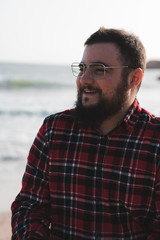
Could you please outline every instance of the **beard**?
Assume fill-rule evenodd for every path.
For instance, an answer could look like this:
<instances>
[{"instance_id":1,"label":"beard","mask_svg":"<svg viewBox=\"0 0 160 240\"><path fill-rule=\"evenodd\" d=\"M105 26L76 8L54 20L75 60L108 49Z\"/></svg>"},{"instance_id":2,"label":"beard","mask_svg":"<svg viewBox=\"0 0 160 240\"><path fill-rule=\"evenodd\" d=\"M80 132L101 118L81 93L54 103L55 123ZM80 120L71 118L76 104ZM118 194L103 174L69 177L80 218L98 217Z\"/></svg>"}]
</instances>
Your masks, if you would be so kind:
<instances>
[{"instance_id":1,"label":"beard","mask_svg":"<svg viewBox=\"0 0 160 240\"><path fill-rule=\"evenodd\" d=\"M121 111L127 99L127 85L125 81L121 81L121 82L117 87L112 97L112 98L103 95L102 91L100 88L96 88L90 85L86 86L82 86L79 90L77 96L77 100L75 104L75 107L73 111L73 115L75 119L79 121L81 125L85 128L91 127L93 128L97 128L101 125L103 121L109 119L116 114ZM82 98L83 92L86 87L87 87L87 89L92 91L96 91L97 94L99 94L99 100L96 105L84 106L82 102Z\"/></svg>"}]
</instances>

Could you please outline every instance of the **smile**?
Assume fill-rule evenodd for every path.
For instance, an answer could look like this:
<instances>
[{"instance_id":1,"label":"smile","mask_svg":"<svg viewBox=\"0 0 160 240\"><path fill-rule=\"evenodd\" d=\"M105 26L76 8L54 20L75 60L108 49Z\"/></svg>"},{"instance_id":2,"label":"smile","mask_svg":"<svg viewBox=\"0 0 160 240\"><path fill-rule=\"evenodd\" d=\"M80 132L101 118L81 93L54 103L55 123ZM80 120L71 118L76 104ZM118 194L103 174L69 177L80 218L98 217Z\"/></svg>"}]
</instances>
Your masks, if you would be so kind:
<instances>
[{"instance_id":1,"label":"smile","mask_svg":"<svg viewBox=\"0 0 160 240\"><path fill-rule=\"evenodd\" d=\"M92 90L84 89L83 93L88 94L96 94L98 92L94 90Z\"/></svg>"}]
</instances>

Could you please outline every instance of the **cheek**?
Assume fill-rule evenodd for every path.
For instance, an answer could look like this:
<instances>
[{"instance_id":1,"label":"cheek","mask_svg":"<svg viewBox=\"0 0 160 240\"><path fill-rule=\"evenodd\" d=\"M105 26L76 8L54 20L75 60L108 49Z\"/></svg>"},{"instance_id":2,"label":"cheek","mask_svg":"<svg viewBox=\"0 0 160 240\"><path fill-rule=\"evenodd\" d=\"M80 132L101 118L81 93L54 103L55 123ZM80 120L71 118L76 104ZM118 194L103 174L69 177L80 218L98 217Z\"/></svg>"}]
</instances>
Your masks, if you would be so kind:
<instances>
[{"instance_id":1,"label":"cheek","mask_svg":"<svg viewBox=\"0 0 160 240\"><path fill-rule=\"evenodd\" d=\"M121 81L115 77L114 78L108 77L108 78L101 80L99 80L98 84L99 88L101 88L103 93L109 95L107 96L111 95L111 97L114 93L115 94L116 91L119 85L121 85Z\"/></svg>"},{"instance_id":2,"label":"cheek","mask_svg":"<svg viewBox=\"0 0 160 240\"><path fill-rule=\"evenodd\" d=\"M106 85L108 86L104 85L102 86L101 87L103 96L109 98L113 98L111 97L115 96L117 91L116 92L116 87L111 85Z\"/></svg>"},{"instance_id":3,"label":"cheek","mask_svg":"<svg viewBox=\"0 0 160 240\"><path fill-rule=\"evenodd\" d=\"M107 81L99 81L97 85L97 87L101 89L104 95L105 94L106 94L110 92L112 88L111 84Z\"/></svg>"}]
</instances>

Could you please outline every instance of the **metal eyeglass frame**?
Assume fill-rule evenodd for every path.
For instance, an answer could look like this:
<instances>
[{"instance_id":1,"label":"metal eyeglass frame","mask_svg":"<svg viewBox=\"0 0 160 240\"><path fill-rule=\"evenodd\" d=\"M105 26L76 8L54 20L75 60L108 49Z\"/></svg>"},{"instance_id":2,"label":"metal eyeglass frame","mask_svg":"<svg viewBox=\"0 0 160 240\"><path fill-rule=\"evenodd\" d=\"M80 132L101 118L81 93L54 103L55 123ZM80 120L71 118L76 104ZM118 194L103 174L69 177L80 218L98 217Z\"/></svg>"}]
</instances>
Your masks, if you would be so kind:
<instances>
[{"instance_id":1,"label":"metal eyeglass frame","mask_svg":"<svg viewBox=\"0 0 160 240\"><path fill-rule=\"evenodd\" d=\"M71 64L71 66L72 72L75 77L79 77L77 76L81 77L83 76L86 70L87 65L88 66L90 67L91 66L103 66L104 70L104 72L102 76L98 75L96 76L97 78L102 77L106 76L105 75L106 70L111 69L116 69L127 68L131 68L135 69L136 68L128 65L120 66L106 66L102 63L97 62L93 63L85 64L81 62L82 63L75 62ZM74 68L78 68L79 67L80 69L80 66L83 66L83 71L81 75L80 74L79 76L80 72L79 70L79 74L77 70L77 74ZM94 78L95 76L92 71L91 71L89 67L89 71L89 72L91 75L92 76L94 75Z\"/></svg>"}]
</instances>

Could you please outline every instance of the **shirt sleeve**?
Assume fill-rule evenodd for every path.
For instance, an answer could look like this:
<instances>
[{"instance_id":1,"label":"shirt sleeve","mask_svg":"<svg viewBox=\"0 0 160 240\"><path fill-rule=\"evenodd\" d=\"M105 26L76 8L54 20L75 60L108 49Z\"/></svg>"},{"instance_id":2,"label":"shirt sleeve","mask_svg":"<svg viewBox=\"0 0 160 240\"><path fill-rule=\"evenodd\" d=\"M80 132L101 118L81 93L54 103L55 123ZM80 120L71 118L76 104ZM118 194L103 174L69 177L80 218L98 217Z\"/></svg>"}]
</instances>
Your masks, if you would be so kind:
<instances>
[{"instance_id":1,"label":"shirt sleeve","mask_svg":"<svg viewBox=\"0 0 160 240\"><path fill-rule=\"evenodd\" d=\"M35 240L35 239L39 240L44 239L49 239L50 211L50 207L49 186L48 181L49 177L48 172L48 149L45 137L45 125L43 124L38 133L36 137L29 153L26 169L23 178L22 183L22 187L20 192L13 203L11 207L12 213L12 240L29 239Z\"/></svg>"},{"instance_id":2,"label":"shirt sleeve","mask_svg":"<svg viewBox=\"0 0 160 240\"><path fill-rule=\"evenodd\" d=\"M147 240L159 240L160 238L160 161L159 161L158 165L159 165L157 173L157 175L155 187L155 192L154 199L155 205L154 203L155 209L155 217L151 225L151 233L147 238ZM160 160L160 158L158 159Z\"/></svg>"}]
</instances>

